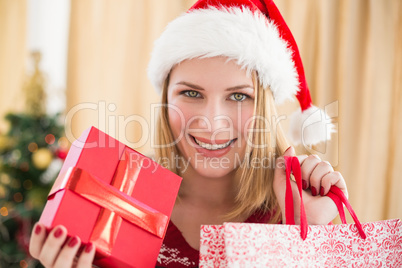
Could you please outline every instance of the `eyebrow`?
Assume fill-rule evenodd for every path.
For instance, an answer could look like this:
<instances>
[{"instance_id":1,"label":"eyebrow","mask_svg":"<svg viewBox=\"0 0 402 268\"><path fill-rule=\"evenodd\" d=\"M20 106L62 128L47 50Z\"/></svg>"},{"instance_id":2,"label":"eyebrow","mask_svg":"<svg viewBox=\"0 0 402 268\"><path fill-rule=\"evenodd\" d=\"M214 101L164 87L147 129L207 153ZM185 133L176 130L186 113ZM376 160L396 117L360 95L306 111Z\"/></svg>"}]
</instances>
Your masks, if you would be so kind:
<instances>
[{"instance_id":1,"label":"eyebrow","mask_svg":"<svg viewBox=\"0 0 402 268\"><path fill-rule=\"evenodd\" d=\"M248 84L242 84L244 85L240 85L232 87L227 88L226 91L235 91L240 90L245 88L249 88L253 90L254 90L254 87ZM184 85L194 89L200 90L204 90L201 86L187 82L183 81L179 82L177 82L176 85Z\"/></svg>"},{"instance_id":2,"label":"eyebrow","mask_svg":"<svg viewBox=\"0 0 402 268\"><path fill-rule=\"evenodd\" d=\"M204 90L203 88L199 86L188 82L182 81L181 82L177 82L176 85L184 85L194 89L200 90Z\"/></svg>"}]
</instances>

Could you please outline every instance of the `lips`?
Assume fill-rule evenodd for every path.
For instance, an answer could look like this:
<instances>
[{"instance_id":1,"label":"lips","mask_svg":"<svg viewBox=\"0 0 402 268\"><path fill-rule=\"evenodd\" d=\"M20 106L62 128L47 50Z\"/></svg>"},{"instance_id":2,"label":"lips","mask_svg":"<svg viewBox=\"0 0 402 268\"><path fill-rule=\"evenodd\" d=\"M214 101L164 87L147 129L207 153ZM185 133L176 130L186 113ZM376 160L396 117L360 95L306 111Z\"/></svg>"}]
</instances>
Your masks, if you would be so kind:
<instances>
[{"instance_id":1,"label":"lips","mask_svg":"<svg viewBox=\"0 0 402 268\"><path fill-rule=\"evenodd\" d=\"M211 150L213 151L223 149L229 146L234 140L230 140L224 143L217 144L207 143L203 142L198 139L194 137L193 137L195 142L201 147L205 149Z\"/></svg>"},{"instance_id":2,"label":"lips","mask_svg":"<svg viewBox=\"0 0 402 268\"><path fill-rule=\"evenodd\" d=\"M190 138L194 141L194 146L198 152L205 156L212 157L219 157L229 152L232 146L231 146L235 141L236 143L237 138L229 140L214 140L214 143L210 140L198 137L195 137L189 134Z\"/></svg>"}]
</instances>

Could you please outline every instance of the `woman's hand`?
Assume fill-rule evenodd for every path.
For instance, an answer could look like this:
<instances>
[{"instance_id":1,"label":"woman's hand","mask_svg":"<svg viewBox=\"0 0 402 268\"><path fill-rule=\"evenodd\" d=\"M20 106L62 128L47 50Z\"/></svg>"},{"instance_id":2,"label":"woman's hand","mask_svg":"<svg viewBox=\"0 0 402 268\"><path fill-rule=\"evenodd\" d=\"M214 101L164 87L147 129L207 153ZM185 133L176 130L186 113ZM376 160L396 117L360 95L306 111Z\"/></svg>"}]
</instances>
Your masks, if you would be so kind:
<instances>
[{"instance_id":1,"label":"woman's hand","mask_svg":"<svg viewBox=\"0 0 402 268\"><path fill-rule=\"evenodd\" d=\"M77 259L76 256L81 243L80 239L77 237L72 237L66 240L67 236L67 231L65 227L60 225L53 228L49 233L49 235L46 234L45 226L39 223L36 223L33 229L30 241L30 246L29 248L31 256L37 259L46 267L63 267L92 267L92 263L95 255L95 247L91 244L87 245Z\"/></svg>"},{"instance_id":2,"label":"woman's hand","mask_svg":"<svg viewBox=\"0 0 402 268\"><path fill-rule=\"evenodd\" d=\"M337 216L338 212L336 205L329 197L325 196L329 191L331 186L334 185L341 189L347 197L348 195L346 184L344 179L340 173L333 170L332 166L328 162L320 160L317 156L311 155L302 155L298 157L301 167L303 191L303 201L306 213L308 224L312 225L323 224L328 224ZM286 179L285 164L283 156L277 159L274 178L274 191L278 200L279 205L282 212L282 222L285 223L285 199ZM291 180L294 204L295 218L296 225L300 223L300 199L296 183ZM295 156L295 152L292 146L285 152L284 156Z\"/></svg>"}]
</instances>

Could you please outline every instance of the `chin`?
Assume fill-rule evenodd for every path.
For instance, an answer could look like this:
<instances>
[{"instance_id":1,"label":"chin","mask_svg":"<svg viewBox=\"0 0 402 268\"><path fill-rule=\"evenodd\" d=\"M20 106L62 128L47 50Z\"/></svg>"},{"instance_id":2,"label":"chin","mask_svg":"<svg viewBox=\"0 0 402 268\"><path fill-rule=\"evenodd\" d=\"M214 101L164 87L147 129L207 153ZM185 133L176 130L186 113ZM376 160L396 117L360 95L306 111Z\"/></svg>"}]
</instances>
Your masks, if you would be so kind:
<instances>
[{"instance_id":1,"label":"chin","mask_svg":"<svg viewBox=\"0 0 402 268\"><path fill-rule=\"evenodd\" d=\"M222 158L211 158L207 159L203 158L204 159L198 158L200 159L192 160L190 163L192 169L197 173L202 176L212 178L217 178L224 177L230 174L234 174L237 168L235 167L233 162L231 161L224 162L223 163Z\"/></svg>"},{"instance_id":2,"label":"chin","mask_svg":"<svg viewBox=\"0 0 402 268\"><path fill-rule=\"evenodd\" d=\"M211 178L221 178L233 173L236 171L233 169L225 169L221 168L217 169L209 168L197 168L199 169L194 169L196 172L204 177Z\"/></svg>"}]
</instances>

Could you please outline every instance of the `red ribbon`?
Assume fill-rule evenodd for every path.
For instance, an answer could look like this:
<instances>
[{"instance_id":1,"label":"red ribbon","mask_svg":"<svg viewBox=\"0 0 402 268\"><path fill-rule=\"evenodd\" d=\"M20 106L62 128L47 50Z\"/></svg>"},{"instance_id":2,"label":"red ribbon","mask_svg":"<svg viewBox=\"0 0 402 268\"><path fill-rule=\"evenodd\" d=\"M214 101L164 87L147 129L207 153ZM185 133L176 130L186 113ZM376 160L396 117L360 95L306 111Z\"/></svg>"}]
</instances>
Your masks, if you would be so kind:
<instances>
[{"instance_id":1,"label":"red ribbon","mask_svg":"<svg viewBox=\"0 0 402 268\"><path fill-rule=\"evenodd\" d=\"M74 167L68 169L67 173L59 175L49 195L49 196L62 189L67 189L72 191L102 207L91 236L90 241L96 244L98 252L105 256L110 255L123 218L124 219L153 234L162 239L168 223L168 216L161 213L130 196L133 190L140 168L139 166L133 168L128 165L129 159L127 150L125 154L120 161L112 181L110 185L102 181L97 179L82 169Z\"/></svg>"},{"instance_id":2,"label":"red ribbon","mask_svg":"<svg viewBox=\"0 0 402 268\"><path fill-rule=\"evenodd\" d=\"M293 173L298 189L300 197L300 234L302 239L305 240L307 236L308 224L303 202L302 195L302 178L300 165L299 161L297 157L293 157L285 156L286 174L286 183L285 206L285 210L286 224L295 224L294 215L293 196L290 179L290 174ZM363 229L361 224L351 206L348 200L342 191L337 187L333 185L327 195L329 197L333 200L337 207L339 212L342 223L346 225L346 219L343 207L344 204L348 210L354 221L361 238L365 239L366 235Z\"/></svg>"},{"instance_id":3,"label":"red ribbon","mask_svg":"<svg viewBox=\"0 0 402 268\"><path fill-rule=\"evenodd\" d=\"M307 224L307 219L304 207L302 196L302 178L300 166L299 162L297 157L289 157L285 156L286 172L286 185L285 204L285 208L286 224L295 225L294 215L293 200L293 195L290 180L290 175L292 171L297 185L300 197L300 222L301 236L304 241L307 236L308 225Z\"/></svg>"},{"instance_id":4,"label":"red ribbon","mask_svg":"<svg viewBox=\"0 0 402 268\"><path fill-rule=\"evenodd\" d=\"M355 225L362 239L366 239L366 235L358 218L345 195L339 188L335 186L331 186L329 193L326 195L329 197L333 200L338 208L339 213L341 221L343 224L347 224L344 209L343 210L343 205L345 205L349 212L355 223Z\"/></svg>"}]
</instances>

